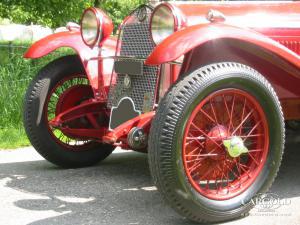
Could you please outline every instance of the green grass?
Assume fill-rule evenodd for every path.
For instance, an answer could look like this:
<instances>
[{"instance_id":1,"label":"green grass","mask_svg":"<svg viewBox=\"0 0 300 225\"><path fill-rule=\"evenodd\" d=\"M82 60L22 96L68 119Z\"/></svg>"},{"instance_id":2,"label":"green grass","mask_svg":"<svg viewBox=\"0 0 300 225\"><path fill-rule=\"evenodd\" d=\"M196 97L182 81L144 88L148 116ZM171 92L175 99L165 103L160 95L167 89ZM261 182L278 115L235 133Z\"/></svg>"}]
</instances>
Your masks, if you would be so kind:
<instances>
[{"instance_id":1,"label":"green grass","mask_svg":"<svg viewBox=\"0 0 300 225\"><path fill-rule=\"evenodd\" d=\"M0 129L0 150L7 149L13 149L28 146L30 145L29 141L23 128L21 127L19 128L8 128Z\"/></svg>"},{"instance_id":2,"label":"green grass","mask_svg":"<svg viewBox=\"0 0 300 225\"><path fill-rule=\"evenodd\" d=\"M25 146L29 144L24 131L22 128L23 101L26 90L30 82L42 67L51 61L63 55L72 54L73 52L69 50L63 49L43 58L35 60L27 60L22 57L29 44L22 44L22 46L18 45L18 47L13 45L9 47L4 43L0 43L0 149L4 148L8 149Z\"/></svg>"}]
</instances>

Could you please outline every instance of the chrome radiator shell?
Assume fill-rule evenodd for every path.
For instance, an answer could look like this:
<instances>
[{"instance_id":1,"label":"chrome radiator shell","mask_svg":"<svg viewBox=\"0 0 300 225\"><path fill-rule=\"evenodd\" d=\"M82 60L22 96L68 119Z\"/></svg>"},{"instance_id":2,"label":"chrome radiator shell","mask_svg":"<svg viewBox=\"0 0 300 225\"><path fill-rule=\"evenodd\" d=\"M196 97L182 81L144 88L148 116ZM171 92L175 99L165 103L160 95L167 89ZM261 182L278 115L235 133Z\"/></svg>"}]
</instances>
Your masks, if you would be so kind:
<instances>
[{"instance_id":1,"label":"chrome radiator shell","mask_svg":"<svg viewBox=\"0 0 300 225\"><path fill-rule=\"evenodd\" d=\"M135 105L135 109L141 112L141 113L151 111L155 103L156 97L156 89L160 67L158 66L149 66L143 65L143 75L119 74L113 74L111 85L108 98L108 108L117 107L121 99L125 97L131 98ZM135 60L146 59L154 49L155 45L152 39L150 31L150 19L153 9L147 6L143 6L134 11L125 21L120 28L120 33L118 41L119 53L115 59L124 61L129 60ZM128 81L128 76L130 79L130 88L126 83L126 78Z\"/></svg>"}]
</instances>

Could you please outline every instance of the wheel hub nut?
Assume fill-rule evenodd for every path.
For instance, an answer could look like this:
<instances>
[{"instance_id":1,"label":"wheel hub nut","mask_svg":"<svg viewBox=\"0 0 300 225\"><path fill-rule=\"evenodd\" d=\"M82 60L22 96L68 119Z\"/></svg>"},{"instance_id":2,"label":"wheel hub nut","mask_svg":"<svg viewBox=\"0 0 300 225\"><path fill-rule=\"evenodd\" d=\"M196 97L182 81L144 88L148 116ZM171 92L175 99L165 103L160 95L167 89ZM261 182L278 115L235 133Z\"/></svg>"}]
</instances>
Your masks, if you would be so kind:
<instances>
[{"instance_id":1,"label":"wheel hub nut","mask_svg":"<svg viewBox=\"0 0 300 225\"><path fill-rule=\"evenodd\" d=\"M133 149L136 150L138 150L146 148L147 144L147 135L143 129L141 128L135 127L130 130L130 131L127 138L129 146Z\"/></svg>"},{"instance_id":2,"label":"wheel hub nut","mask_svg":"<svg viewBox=\"0 0 300 225\"><path fill-rule=\"evenodd\" d=\"M222 148L217 148L216 143L221 144L223 140L225 140L228 136L228 132L226 127L221 125L216 125L218 126L213 127L208 134L208 138L209 137L206 142L206 153L211 154L209 153L215 154L215 156L211 156L212 159L217 160L223 160L226 155L226 150Z\"/></svg>"}]
</instances>

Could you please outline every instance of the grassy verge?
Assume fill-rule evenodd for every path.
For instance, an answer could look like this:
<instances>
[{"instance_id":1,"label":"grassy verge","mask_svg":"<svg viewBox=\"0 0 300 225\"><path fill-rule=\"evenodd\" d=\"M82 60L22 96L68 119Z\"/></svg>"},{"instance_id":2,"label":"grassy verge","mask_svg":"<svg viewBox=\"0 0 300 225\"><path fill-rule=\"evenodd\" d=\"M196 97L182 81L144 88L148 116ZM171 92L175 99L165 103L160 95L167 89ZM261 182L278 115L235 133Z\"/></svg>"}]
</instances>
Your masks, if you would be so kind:
<instances>
[{"instance_id":1,"label":"grassy verge","mask_svg":"<svg viewBox=\"0 0 300 225\"><path fill-rule=\"evenodd\" d=\"M28 140L24 130L22 127L18 127L20 128L10 128L0 129L0 149L13 149L28 146L30 145L29 140Z\"/></svg>"},{"instance_id":2,"label":"grassy verge","mask_svg":"<svg viewBox=\"0 0 300 225\"><path fill-rule=\"evenodd\" d=\"M32 79L43 66L57 58L68 54L72 54L73 52L69 50L63 49L43 58L36 60L27 60L22 57L29 44L18 44L18 46L9 46L4 43L0 43L0 149L10 149L25 146L29 144L23 129L22 120L24 95L29 84Z\"/></svg>"}]
</instances>

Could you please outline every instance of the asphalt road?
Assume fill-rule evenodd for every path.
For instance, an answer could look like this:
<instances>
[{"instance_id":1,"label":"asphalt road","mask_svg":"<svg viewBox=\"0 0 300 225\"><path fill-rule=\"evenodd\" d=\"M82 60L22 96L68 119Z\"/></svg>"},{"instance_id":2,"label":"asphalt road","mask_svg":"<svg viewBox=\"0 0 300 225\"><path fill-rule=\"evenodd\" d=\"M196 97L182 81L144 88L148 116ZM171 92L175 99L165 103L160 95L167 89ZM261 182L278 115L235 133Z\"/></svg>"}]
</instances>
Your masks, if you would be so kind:
<instances>
[{"instance_id":1,"label":"asphalt road","mask_svg":"<svg viewBox=\"0 0 300 225\"><path fill-rule=\"evenodd\" d=\"M10 151L0 151L0 224L7 225L32 224L63 224L103 224L124 225L128 224L135 225L174 225L193 224L179 216L163 203L160 195L151 181L147 163L147 155L141 153L117 151L106 160L95 167L64 170L56 167L45 161L31 148ZM241 224L296 225L300 225L300 140L294 139L287 144L286 152L280 172L270 192L278 195L283 203L272 212L262 212L257 208L253 209L248 217L224 224Z\"/></svg>"}]
</instances>

